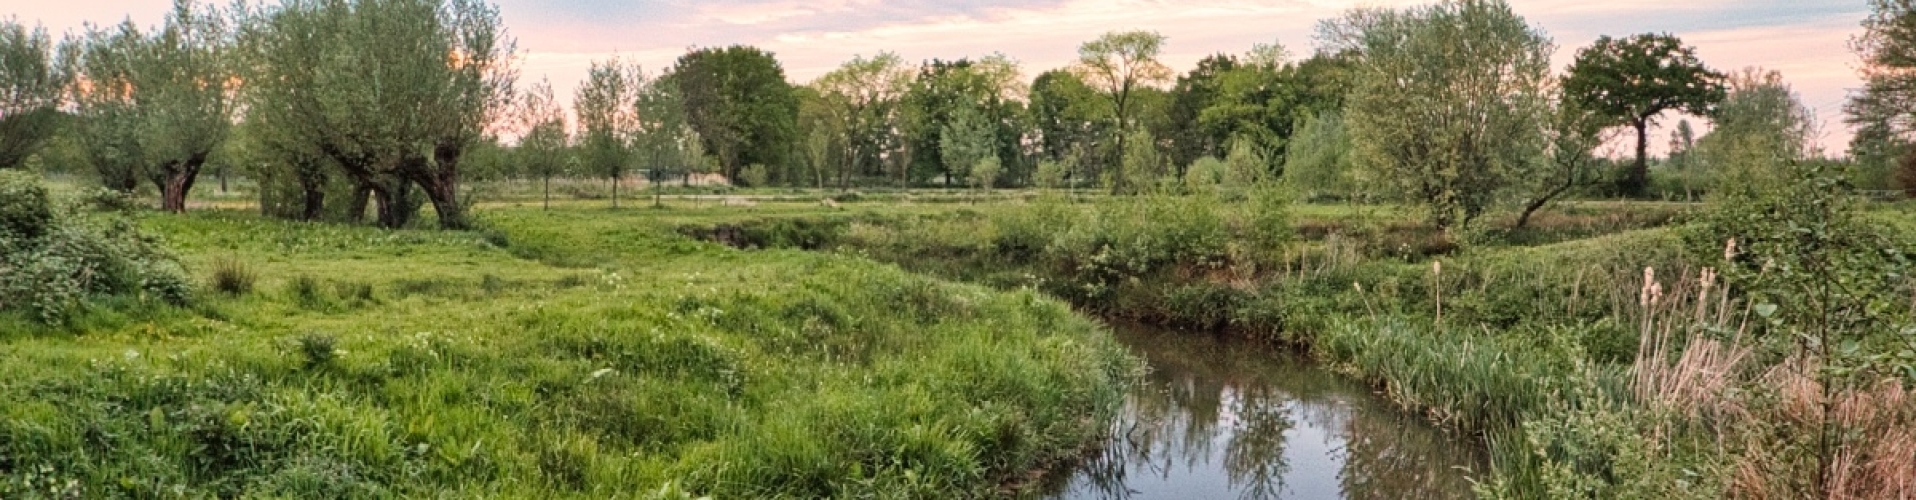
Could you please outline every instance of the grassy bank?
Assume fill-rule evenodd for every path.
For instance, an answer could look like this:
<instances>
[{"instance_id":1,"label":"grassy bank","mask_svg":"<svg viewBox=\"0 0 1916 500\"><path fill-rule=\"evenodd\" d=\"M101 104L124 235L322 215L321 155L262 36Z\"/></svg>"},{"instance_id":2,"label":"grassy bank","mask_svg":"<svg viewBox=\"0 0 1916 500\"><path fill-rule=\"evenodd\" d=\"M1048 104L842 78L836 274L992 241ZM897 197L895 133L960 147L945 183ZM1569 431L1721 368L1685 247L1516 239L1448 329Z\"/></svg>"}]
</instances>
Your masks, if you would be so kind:
<instances>
[{"instance_id":1,"label":"grassy bank","mask_svg":"<svg viewBox=\"0 0 1916 500\"><path fill-rule=\"evenodd\" d=\"M489 231L474 233L400 231L269 221L237 213L139 217L140 227L163 238L202 286L189 306L173 306L126 297L100 297L59 326L44 326L17 312L0 316L0 498L387 497L661 498L692 494L731 498L986 496L1042 467L1074 456L1099 437L1136 365L1092 323L1040 294L950 284L856 258L795 251L746 253L681 237L650 213L488 211Z\"/></svg>"},{"instance_id":2,"label":"grassy bank","mask_svg":"<svg viewBox=\"0 0 1916 500\"><path fill-rule=\"evenodd\" d=\"M879 217L772 218L733 229L749 247L803 240L808 248L835 248L927 273L1004 288L1043 290L1097 314L1189 328L1231 331L1292 345L1374 386L1400 405L1486 443L1495 463L1481 486L1486 496L1528 498L1629 496L1750 497L1841 487L1865 497L1895 490L1869 490L1878 480L1852 479L1838 487L1816 461L1844 459L1854 478L1898 478L1907 465L1889 449L1843 437L1806 445L1802 434L1828 424L1845 405L1875 409L1839 424L1858 431L1889 425L1908 413L1892 383L1879 392L1814 391L1827 381L1816 368L1802 369L1801 345L1756 338L1789 338L1790 325L1753 315L1759 297L1724 288L1712 269L1748 264L1709 261L1684 235L1698 233L1683 220L1704 208L1654 204L1581 204L1539 219L1531 229L1445 235L1374 208L1303 206L1276 215L1253 199L1149 196L1081 203L1052 199L940 213ZM1865 217L1878 223L1906 218L1881 209ZM1776 391L1785 379L1797 389Z\"/></svg>"}]
</instances>

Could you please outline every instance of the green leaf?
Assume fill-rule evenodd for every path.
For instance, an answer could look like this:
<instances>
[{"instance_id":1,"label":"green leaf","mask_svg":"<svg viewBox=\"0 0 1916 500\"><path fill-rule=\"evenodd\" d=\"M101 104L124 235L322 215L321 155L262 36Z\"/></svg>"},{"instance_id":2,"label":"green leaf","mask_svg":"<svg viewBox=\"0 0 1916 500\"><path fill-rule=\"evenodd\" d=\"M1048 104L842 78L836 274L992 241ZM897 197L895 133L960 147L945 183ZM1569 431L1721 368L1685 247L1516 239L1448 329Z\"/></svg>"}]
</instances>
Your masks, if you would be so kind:
<instances>
[{"instance_id":1,"label":"green leaf","mask_svg":"<svg viewBox=\"0 0 1916 500\"><path fill-rule=\"evenodd\" d=\"M1778 306L1774 304L1759 304L1754 307L1755 312L1761 317L1768 318L1772 316L1777 312Z\"/></svg>"}]
</instances>

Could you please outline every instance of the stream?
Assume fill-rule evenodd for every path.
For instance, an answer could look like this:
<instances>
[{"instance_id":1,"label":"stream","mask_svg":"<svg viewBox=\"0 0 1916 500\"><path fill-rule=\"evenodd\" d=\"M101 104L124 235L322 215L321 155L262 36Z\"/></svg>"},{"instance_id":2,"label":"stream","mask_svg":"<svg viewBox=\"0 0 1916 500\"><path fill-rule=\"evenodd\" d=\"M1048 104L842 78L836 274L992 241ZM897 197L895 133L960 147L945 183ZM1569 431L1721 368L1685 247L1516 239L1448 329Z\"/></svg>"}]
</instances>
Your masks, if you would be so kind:
<instances>
[{"instance_id":1,"label":"stream","mask_svg":"<svg viewBox=\"0 0 1916 500\"><path fill-rule=\"evenodd\" d=\"M1202 333L1186 333L1138 326L1116 325L1118 340L1146 361L1153 371L1130 393L1106 447L1067 474L1056 474L1038 491L1040 498L1066 500L1139 499L1438 499L1471 497L1471 477L1488 467L1480 444L1448 434L1414 415L1404 413L1360 383L1326 370L1300 355L1246 341Z\"/></svg>"}]
</instances>

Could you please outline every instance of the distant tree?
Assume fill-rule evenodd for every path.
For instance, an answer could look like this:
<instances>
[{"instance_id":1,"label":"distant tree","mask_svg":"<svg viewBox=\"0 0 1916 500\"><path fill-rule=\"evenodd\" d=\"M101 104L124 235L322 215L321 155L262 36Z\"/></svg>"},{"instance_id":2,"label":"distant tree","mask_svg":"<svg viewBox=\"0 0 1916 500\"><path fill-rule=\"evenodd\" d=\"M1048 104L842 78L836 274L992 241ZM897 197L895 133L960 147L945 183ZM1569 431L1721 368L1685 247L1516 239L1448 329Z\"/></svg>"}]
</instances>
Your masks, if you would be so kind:
<instances>
[{"instance_id":1,"label":"distant tree","mask_svg":"<svg viewBox=\"0 0 1916 500\"><path fill-rule=\"evenodd\" d=\"M130 179L144 176L160 190L162 211L185 212L185 200L203 165L228 136L236 108L231 57L233 42L222 14L187 0L176 0L162 27L148 35L129 22L112 29L93 28L71 53L70 63L78 73L73 93L88 142L110 149L94 157L111 173L110 186L126 190Z\"/></svg>"},{"instance_id":2,"label":"distant tree","mask_svg":"<svg viewBox=\"0 0 1916 500\"><path fill-rule=\"evenodd\" d=\"M542 80L526 91L518 106L517 122L521 135L513 157L525 174L540 181L542 194L542 209L549 209L550 197L550 180L565 173L571 140L569 136L565 109L557 102L550 82Z\"/></svg>"},{"instance_id":3,"label":"distant tree","mask_svg":"<svg viewBox=\"0 0 1916 500\"><path fill-rule=\"evenodd\" d=\"M1106 177L1107 187L1115 194L1139 194L1149 192L1159 187L1160 182L1168 175L1154 136L1147 130L1141 128L1132 130L1124 142L1126 151L1118 168L1110 169Z\"/></svg>"},{"instance_id":4,"label":"distant tree","mask_svg":"<svg viewBox=\"0 0 1916 500\"><path fill-rule=\"evenodd\" d=\"M1690 121L1686 119L1680 121L1675 129L1671 133L1668 156L1667 160L1671 168L1681 170L1689 166L1688 158L1690 151L1694 148L1697 137Z\"/></svg>"},{"instance_id":5,"label":"distant tree","mask_svg":"<svg viewBox=\"0 0 1916 500\"><path fill-rule=\"evenodd\" d=\"M903 97L900 125L910 157L908 176L914 174L919 178L943 177L948 185L954 179L961 181L970 165L963 165L954 172L944 159L942 134L959 113L978 111L989 125L996 145L994 152L1006 166L1016 165L1021 153L1018 148L1024 133L1021 115L1023 111L1016 98L1025 94L1018 64L999 53L981 58L952 61L933 60L925 63Z\"/></svg>"},{"instance_id":6,"label":"distant tree","mask_svg":"<svg viewBox=\"0 0 1916 500\"><path fill-rule=\"evenodd\" d=\"M1267 170L1268 160L1264 153L1255 140L1237 140L1232 142L1231 150L1225 159L1225 168L1223 172L1223 181L1225 185L1236 188L1246 188L1265 181L1270 176Z\"/></svg>"},{"instance_id":7,"label":"distant tree","mask_svg":"<svg viewBox=\"0 0 1916 500\"><path fill-rule=\"evenodd\" d=\"M643 82L638 91L635 105L637 124L633 145L636 155L646 170L648 183L653 187L655 207L662 205L662 188L669 175L685 175L691 164L685 160L683 148L685 136L691 132L678 86L669 73Z\"/></svg>"},{"instance_id":8,"label":"distant tree","mask_svg":"<svg viewBox=\"0 0 1916 500\"><path fill-rule=\"evenodd\" d=\"M620 62L617 58L607 61L593 63L586 80L576 91L574 106L579 128L578 154L585 169L593 174L610 180L612 189L612 208L618 208L618 187L636 158L635 147L640 127L637 105L638 93L647 82L640 67Z\"/></svg>"},{"instance_id":9,"label":"distant tree","mask_svg":"<svg viewBox=\"0 0 1916 500\"><path fill-rule=\"evenodd\" d=\"M1800 101L1778 72L1749 68L1728 77L1728 94L1715 111L1715 126L1711 132L1697 141L1696 159L1717 177L1716 182L1746 184L1755 180L1773 180L1786 173L1787 166L1815 155L1815 115Z\"/></svg>"},{"instance_id":10,"label":"distant tree","mask_svg":"<svg viewBox=\"0 0 1916 500\"><path fill-rule=\"evenodd\" d=\"M954 176L961 180L970 181L970 169L986 158L997 158L997 141L995 129L981 110L976 106L960 106L954 111L950 120L941 130L940 150L945 167L947 187Z\"/></svg>"},{"instance_id":11,"label":"distant tree","mask_svg":"<svg viewBox=\"0 0 1916 500\"><path fill-rule=\"evenodd\" d=\"M899 55L889 52L881 52L870 58L858 56L809 84L820 94L819 108L812 122L838 127L843 140L836 142L842 149L843 164L837 176L841 187L847 187L853 175L879 176L884 174L884 158L899 153L903 145L900 125L902 100L911 87L914 76Z\"/></svg>"},{"instance_id":12,"label":"distant tree","mask_svg":"<svg viewBox=\"0 0 1916 500\"><path fill-rule=\"evenodd\" d=\"M1225 182L1225 177L1228 167L1225 161L1211 156L1205 156L1196 160L1185 169L1183 180L1186 188L1194 192L1202 192L1213 189Z\"/></svg>"},{"instance_id":13,"label":"distant tree","mask_svg":"<svg viewBox=\"0 0 1916 500\"><path fill-rule=\"evenodd\" d=\"M1123 157L1131 151L1126 145L1131 125L1134 98L1138 89L1167 82L1172 76L1172 70L1158 60L1166 38L1159 33L1147 31L1110 32L1081 46L1075 71L1082 80L1105 96L1112 105L1119 168L1111 170L1115 176L1109 185L1115 194L1130 188L1123 176L1128 165Z\"/></svg>"},{"instance_id":14,"label":"distant tree","mask_svg":"<svg viewBox=\"0 0 1916 500\"><path fill-rule=\"evenodd\" d=\"M708 150L716 154L724 174L735 180L746 165L784 165L797 137L798 102L780 64L771 53L747 46L732 46L725 48L702 48L681 56L671 72L682 96L688 122L704 141Z\"/></svg>"},{"instance_id":15,"label":"distant tree","mask_svg":"<svg viewBox=\"0 0 1916 500\"><path fill-rule=\"evenodd\" d=\"M1430 6L1367 13L1359 41L1362 64L1346 117L1356 160L1401 196L1426 206L1433 225L1446 229L1468 225L1502 196L1514 178L1524 176L1542 146L1538 124L1545 119L1551 45L1548 39L1500 0L1446 0Z\"/></svg>"},{"instance_id":16,"label":"distant tree","mask_svg":"<svg viewBox=\"0 0 1916 500\"><path fill-rule=\"evenodd\" d=\"M972 187L989 192L995 185L1004 171L999 159L995 156L985 156L979 160L969 169L968 182Z\"/></svg>"},{"instance_id":17,"label":"distant tree","mask_svg":"<svg viewBox=\"0 0 1916 500\"><path fill-rule=\"evenodd\" d=\"M1556 199L1576 189L1594 184L1603 177L1599 171L1604 162L1595 155L1595 150L1608 139L1602 131L1606 128L1606 118L1581 107L1577 102L1559 98L1545 121L1541 123L1544 150L1533 173L1517 180L1527 185L1525 203L1514 227L1520 229L1526 227L1534 214Z\"/></svg>"},{"instance_id":18,"label":"distant tree","mask_svg":"<svg viewBox=\"0 0 1916 500\"><path fill-rule=\"evenodd\" d=\"M1039 75L1032 84L1028 99L1030 120L1036 136L1040 155L1055 162L1084 162L1082 158L1074 157L1077 153L1097 150L1107 128L1114 123L1108 106L1102 105L1102 98L1075 74L1069 71L1053 70Z\"/></svg>"},{"instance_id":19,"label":"distant tree","mask_svg":"<svg viewBox=\"0 0 1916 500\"><path fill-rule=\"evenodd\" d=\"M1351 161L1351 140L1345 129L1344 120L1340 114L1332 112L1303 118L1296 127L1297 131L1289 146L1283 169L1285 181L1308 194L1336 194L1342 196L1350 196L1356 183Z\"/></svg>"},{"instance_id":20,"label":"distant tree","mask_svg":"<svg viewBox=\"0 0 1916 500\"><path fill-rule=\"evenodd\" d=\"M62 93L67 77L53 58L53 41L42 28L29 29L12 18L0 20L0 169L19 167L29 157L38 151L58 129Z\"/></svg>"},{"instance_id":21,"label":"distant tree","mask_svg":"<svg viewBox=\"0 0 1916 500\"><path fill-rule=\"evenodd\" d=\"M847 187L850 177L858 170L848 158L857 154L849 138L849 127L850 106L843 102L846 96L839 94L825 94L812 87L797 88L800 100L799 127L803 134L800 145L804 159L815 177L816 187L824 188L829 178L842 188Z\"/></svg>"},{"instance_id":22,"label":"distant tree","mask_svg":"<svg viewBox=\"0 0 1916 500\"><path fill-rule=\"evenodd\" d=\"M1916 155L1912 155L1910 145L1916 141L1916 3L1896 0L1869 0L1871 13L1862 23L1863 33L1852 40L1852 48L1862 60L1860 72L1866 83L1861 91L1853 93L1845 106L1847 121L1857 132L1850 145L1851 155L1871 170L1898 172L1890 177L1907 176L1912 182L1898 184L1916 194Z\"/></svg>"},{"instance_id":23,"label":"distant tree","mask_svg":"<svg viewBox=\"0 0 1916 500\"><path fill-rule=\"evenodd\" d=\"M1635 129L1637 142L1636 160L1619 185L1625 194L1641 196L1648 186L1648 129L1666 110L1706 114L1725 97L1722 74L1709 69L1696 57L1694 48L1685 46L1676 36L1665 34L1643 34L1621 39L1605 36L1579 52L1563 85L1564 91L1578 106L1614 120L1614 125L1626 125Z\"/></svg>"},{"instance_id":24,"label":"distant tree","mask_svg":"<svg viewBox=\"0 0 1916 500\"><path fill-rule=\"evenodd\" d=\"M1222 80L1224 75L1237 69L1240 64L1235 57L1225 54L1216 54L1200 60L1195 68L1178 78L1172 91L1173 103L1169 113L1173 131L1169 138L1173 141L1172 160L1181 164L1190 164L1205 156L1217 157L1225 154L1229 136L1215 134L1200 125L1202 114L1216 103L1222 90Z\"/></svg>"},{"instance_id":25,"label":"distant tree","mask_svg":"<svg viewBox=\"0 0 1916 500\"><path fill-rule=\"evenodd\" d=\"M1049 189L1063 188L1070 169L1064 162L1050 159L1044 159L1039 161L1034 171L1033 182L1037 187Z\"/></svg>"}]
</instances>

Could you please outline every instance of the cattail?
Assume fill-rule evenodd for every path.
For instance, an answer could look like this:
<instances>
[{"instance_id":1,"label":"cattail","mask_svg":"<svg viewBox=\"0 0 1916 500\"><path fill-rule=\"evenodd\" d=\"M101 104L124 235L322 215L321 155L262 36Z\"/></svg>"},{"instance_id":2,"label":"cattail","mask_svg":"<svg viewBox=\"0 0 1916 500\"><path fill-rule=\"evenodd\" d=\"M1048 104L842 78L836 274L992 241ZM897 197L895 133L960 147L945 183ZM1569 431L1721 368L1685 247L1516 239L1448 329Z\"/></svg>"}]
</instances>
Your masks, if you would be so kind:
<instances>
[{"instance_id":1,"label":"cattail","mask_svg":"<svg viewBox=\"0 0 1916 500\"><path fill-rule=\"evenodd\" d=\"M1732 238L1727 240L1724 252L1724 261L1732 261L1737 254L1737 243L1736 239Z\"/></svg>"},{"instance_id":2,"label":"cattail","mask_svg":"<svg viewBox=\"0 0 1916 500\"><path fill-rule=\"evenodd\" d=\"M1647 307L1651 305L1651 288L1655 281L1655 273L1653 267L1646 267L1644 271L1643 284L1640 290L1639 297L1639 305L1642 307Z\"/></svg>"}]
</instances>

